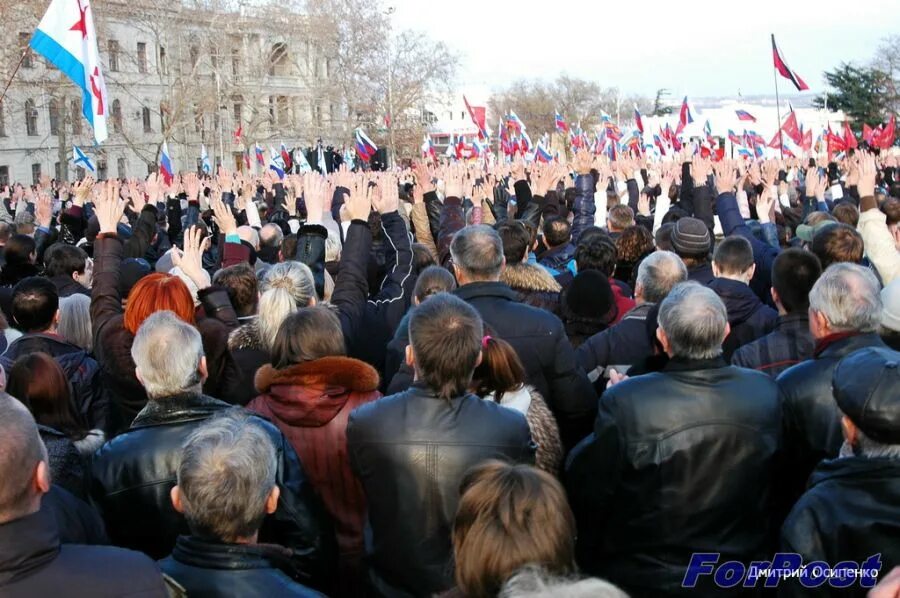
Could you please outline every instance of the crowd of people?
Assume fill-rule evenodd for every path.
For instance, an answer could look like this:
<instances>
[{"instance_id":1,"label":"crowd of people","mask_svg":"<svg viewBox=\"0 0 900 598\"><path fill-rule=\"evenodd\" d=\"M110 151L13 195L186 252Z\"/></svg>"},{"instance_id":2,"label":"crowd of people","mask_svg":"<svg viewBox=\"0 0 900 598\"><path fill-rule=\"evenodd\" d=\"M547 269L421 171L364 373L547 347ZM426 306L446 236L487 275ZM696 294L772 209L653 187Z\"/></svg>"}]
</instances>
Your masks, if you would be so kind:
<instances>
[{"instance_id":1,"label":"crowd of people","mask_svg":"<svg viewBox=\"0 0 900 598\"><path fill-rule=\"evenodd\" d=\"M777 587L782 594L900 596L900 491L900 173L896 151L860 151L836 158L713 161L684 152L662 163L622 155L616 162L579 151L570 163L418 163L380 173L339 170L279 178L275 171L123 180L14 184L0 192L0 383L0 596L541 596L592 597L756 594ZM798 555L793 576L774 571L783 554Z\"/></svg>"}]
</instances>

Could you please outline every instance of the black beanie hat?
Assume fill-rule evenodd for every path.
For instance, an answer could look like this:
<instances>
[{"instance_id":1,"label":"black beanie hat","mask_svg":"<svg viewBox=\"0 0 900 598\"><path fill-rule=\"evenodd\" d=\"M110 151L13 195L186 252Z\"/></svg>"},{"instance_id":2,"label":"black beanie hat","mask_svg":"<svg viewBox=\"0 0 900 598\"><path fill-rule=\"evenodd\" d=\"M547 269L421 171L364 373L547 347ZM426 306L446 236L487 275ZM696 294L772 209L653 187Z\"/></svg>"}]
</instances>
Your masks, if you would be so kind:
<instances>
[{"instance_id":1,"label":"black beanie hat","mask_svg":"<svg viewBox=\"0 0 900 598\"><path fill-rule=\"evenodd\" d=\"M578 317L605 321L609 323L615 320L618 314L615 297L608 279L602 272L595 270L583 270L576 275L564 295L564 308L566 313Z\"/></svg>"},{"instance_id":2,"label":"black beanie hat","mask_svg":"<svg viewBox=\"0 0 900 598\"><path fill-rule=\"evenodd\" d=\"M680 255L699 255L709 253L711 246L711 237L710 232L705 223L695 218L689 217L679 219L675 224L671 233L671 241L674 251Z\"/></svg>"}]
</instances>

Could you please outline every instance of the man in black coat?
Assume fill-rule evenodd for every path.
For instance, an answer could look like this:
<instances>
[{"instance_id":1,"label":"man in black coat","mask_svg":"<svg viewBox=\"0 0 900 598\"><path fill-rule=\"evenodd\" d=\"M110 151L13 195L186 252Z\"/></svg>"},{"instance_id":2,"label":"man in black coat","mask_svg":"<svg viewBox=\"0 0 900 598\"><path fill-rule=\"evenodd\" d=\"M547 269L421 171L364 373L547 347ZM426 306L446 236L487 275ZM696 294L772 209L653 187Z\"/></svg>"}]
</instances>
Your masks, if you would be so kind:
<instances>
[{"instance_id":1,"label":"man in black coat","mask_svg":"<svg viewBox=\"0 0 900 598\"><path fill-rule=\"evenodd\" d=\"M578 528L577 558L582 571L605 578L634 595L714 595L715 587L681 588L693 552L720 552L730 560L748 561L765 556L771 531L769 508L774 464L781 440L780 411L775 383L763 374L727 365L721 355L721 345L729 330L725 306L712 291L691 281L677 285L660 305L657 337L670 359L664 370L619 381L602 396L593 434L572 451L567 466L567 488Z\"/></svg>"},{"instance_id":2,"label":"man in black coat","mask_svg":"<svg viewBox=\"0 0 900 598\"><path fill-rule=\"evenodd\" d=\"M166 598L167 592L159 568L146 556L134 551L111 547L61 543L60 536L78 537L59 526L66 518L58 517L54 508L42 508L42 498L52 489L45 450L32 417L21 403L9 396L0 398L0 538L0 595L9 598L29 598L37 596L65 596L70 597L109 596Z\"/></svg>"},{"instance_id":3,"label":"man in black coat","mask_svg":"<svg viewBox=\"0 0 900 598\"><path fill-rule=\"evenodd\" d=\"M735 235L724 239L715 249L712 266L716 278L707 285L721 298L726 307L729 321L730 331L723 344L723 355L726 361L730 361L733 353L742 346L767 334L775 327L778 315L774 309L762 303L749 285L756 268L752 247L744 237Z\"/></svg>"},{"instance_id":4,"label":"man in black coat","mask_svg":"<svg viewBox=\"0 0 900 598\"><path fill-rule=\"evenodd\" d=\"M268 431L260 425L260 420L243 411L233 410L225 415L211 419L200 426L188 437L177 472L177 485L171 491L172 505L186 517L191 534L178 537L172 554L160 562L161 568L191 595L220 596L276 596L313 597L319 594L293 581L280 568L291 569L290 550L278 545L257 543L259 528L265 516L276 511L280 493L276 480L277 466L276 451Z\"/></svg>"},{"instance_id":5,"label":"man in black coat","mask_svg":"<svg viewBox=\"0 0 900 598\"><path fill-rule=\"evenodd\" d=\"M520 463L533 463L534 449L526 419L520 414L468 392L474 370L482 355L483 321L472 307L452 295L439 293L412 310L409 321L411 344L406 351L407 363L415 368L418 381L407 391L361 406L351 413L347 429L347 444L351 466L364 487L371 533L367 540L372 591L377 596L424 596L440 593L453 587L451 530L459 499L459 486L465 471L483 460L497 458Z\"/></svg>"},{"instance_id":6,"label":"man in black coat","mask_svg":"<svg viewBox=\"0 0 900 598\"><path fill-rule=\"evenodd\" d=\"M29 353L42 352L52 356L63 370L72 386L72 408L83 426L89 429L104 429L108 420L108 405L100 384L100 368L97 362L83 349L67 341L56 333L59 320L59 296L56 286L48 279L41 277L29 277L19 282L13 289L11 311L14 326L25 334L12 343L0 359L0 363L8 372L16 359Z\"/></svg>"},{"instance_id":7,"label":"man in black coat","mask_svg":"<svg viewBox=\"0 0 900 598\"><path fill-rule=\"evenodd\" d=\"M870 347L851 353L837 364L832 377L835 401L840 411L844 441L839 458L821 461L813 473L809 487L791 511L782 529L782 550L801 554L805 562L822 561L833 565L846 560L875 566L886 572L900 563L900 463L900 353L887 348ZM866 580L855 581L851 585L861 594L877 581L871 577ZM829 583L819 590L827 596ZM875 554L881 557L870 561Z\"/></svg>"},{"instance_id":8,"label":"man in black coat","mask_svg":"<svg viewBox=\"0 0 900 598\"><path fill-rule=\"evenodd\" d=\"M90 288L92 284L93 270L93 264L85 251L79 247L62 243L55 243L48 248L44 255L44 275L50 279L56 287L61 298L77 294L90 296Z\"/></svg>"},{"instance_id":9,"label":"man in black coat","mask_svg":"<svg viewBox=\"0 0 900 598\"><path fill-rule=\"evenodd\" d=\"M201 389L207 370L200 334L197 329L181 321L170 312L156 312L142 324L131 348L137 375L149 399L128 430L109 441L95 455L92 467L92 494L104 518L110 538L115 544L141 550L155 558L161 558L171 553L177 536L188 532L184 518L175 511L169 498L175 479L182 446L189 435L207 420L230 409L230 405L202 394ZM277 479L281 494L278 509L263 522L260 534L261 540L281 544L293 550L294 570L298 581L322 587L333 570L336 557L335 540L330 521L305 476L296 453L277 428L265 420L257 419L268 433L277 451Z\"/></svg>"},{"instance_id":10,"label":"man in black coat","mask_svg":"<svg viewBox=\"0 0 900 598\"><path fill-rule=\"evenodd\" d=\"M782 506L783 516L804 490L810 473L822 459L837 457L843 442L840 423L841 415L833 397L832 384L834 368L842 358L857 350L867 347L886 347L876 332L881 318L882 306L878 282L871 270L854 264L840 263L827 268L810 291L810 329L816 342L813 357L788 369L776 379L783 408L787 465L784 482L786 503Z\"/></svg>"}]
</instances>

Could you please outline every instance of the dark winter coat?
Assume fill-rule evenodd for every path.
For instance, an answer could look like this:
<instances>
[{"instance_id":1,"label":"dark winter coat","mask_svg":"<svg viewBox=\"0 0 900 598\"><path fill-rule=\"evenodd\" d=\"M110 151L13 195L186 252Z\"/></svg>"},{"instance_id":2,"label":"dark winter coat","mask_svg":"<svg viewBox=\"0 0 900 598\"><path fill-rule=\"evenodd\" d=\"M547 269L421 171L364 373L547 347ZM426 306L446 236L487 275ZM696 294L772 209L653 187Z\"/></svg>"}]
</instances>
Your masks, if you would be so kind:
<instances>
[{"instance_id":1,"label":"dark winter coat","mask_svg":"<svg viewBox=\"0 0 900 598\"><path fill-rule=\"evenodd\" d=\"M732 354L739 348L767 334L773 330L776 324L778 316L777 312L769 306L763 304L750 287L742 282L724 278L717 278L708 285L722 300L727 310L730 332L723 342L723 354L726 361L730 361Z\"/></svg>"}]
</instances>

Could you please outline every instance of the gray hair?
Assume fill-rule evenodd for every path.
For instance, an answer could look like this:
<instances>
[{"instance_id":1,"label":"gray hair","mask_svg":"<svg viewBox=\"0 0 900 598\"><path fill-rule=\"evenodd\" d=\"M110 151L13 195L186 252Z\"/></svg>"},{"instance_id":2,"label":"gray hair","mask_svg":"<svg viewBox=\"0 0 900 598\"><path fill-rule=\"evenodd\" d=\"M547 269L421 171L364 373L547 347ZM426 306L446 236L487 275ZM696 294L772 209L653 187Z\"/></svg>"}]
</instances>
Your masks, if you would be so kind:
<instances>
[{"instance_id":1,"label":"gray hair","mask_svg":"<svg viewBox=\"0 0 900 598\"><path fill-rule=\"evenodd\" d=\"M722 300L710 289L692 281L677 284L661 303L658 318L659 327L664 331L668 339L673 356L691 359L709 359L720 356L728 322L727 312Z\"/></svg>"},{"instance_id":2,"label":"gray hair","mask_svg":"<svg viewBox=\"0 0 900 598\"><path fill-rule=\"evenodd\" d=\"M314 278L310 268L301 262L288 261L276 264L269 269L260 283L260 296L258 322L261 345L267 352L271 352L279 327L286 318L300 308L308 306L316 294Z\"/></svg>"},{"instance_id":3,"label":"gray hair","mask_svg":"<svg viewBox=\"0 0 900 598\"><path fill-rule=\"evenodd\" d=\"M338 261L341 256L342 247L339 235L334 231L328 228L328 233L325 244L325 262L331 262Z\"/></svg>"},{"instance_id":4,"label":"gray hair","mask_svg":"<svg viewBox=\"0 0 900 598\"><path fill-rule=\"evenodd\" d=\"M874 332L880 323L883 308L878 280L870 270L860 265L842 262L833 264L826 269L813 286L809 295L810 308L824 315L831 329L839 331Z\"/></svg>"},{"instance_id":5,"label":"gray hair","mask_svg":"<svg viewBox=\"0 0 900 598\"><path fill-rule=\"evenodd\" d=\"M501 237L494 229L486 225L466 226L455 234L450 245L450 252L454 263L470 277L475 280L498 280L501 271L504 257Z\"/></svg>"},{"instance_id":6,"label":"gray hair","mask_svg":"<svg viewBox=\"0 0 900 598\"><path fill-rule=\"evenodd\" d=\"M284 234L280 226L273 223L269 223L262 227L259 233L260 241L260 245L269 247L280 248L283 242Z\"/></svg>"},{"instance_id":7,"label":"gray hair","mask_svg":"<svg viewBox=\"0 0 900 598\"><path fill-rule=\"evenodd\" d=\"M688 276L687 268L677 254L669 251L660 250L652 253L643 259L638 268L636 283L642 287L642 298L648 303L659 303L668 295L676 284L686 281Z\"/></svg>"},{"instance_id":8,"label":"gray hair","mask_svg":"<svg viewBox=\"0 0 900 598\"><path fill-rule=\"evenodd\" d=\"M91 297L78 293L65 298L61 298L59 302L59 310L60 314L57 331L65 340L91 353L93 347L92 322L90 313Z\"/></svg>"},{"instance_id":9,"label":"gray hair","mask_svg":"<svg viewBox=\"0 0 900 598\"><path fill-rule=\"evenodd\" d=\"M202 382L199 372L199 364L204 355L201 336L197 329L179 319L173 312L165 310L156 312L147 318L139 328L132 345L131 354L145 390L150 399L162 398L186 392L199 394Z\"/></svg>"},{"instance_id":10,"label":"gray hair","mask_svg":"<svg viewBox=\"0 0 900 598\"><path fill-rule=\"evenodd\" d=\"M845 440L841 448L840 453L840 458L856 456L873 459L880 458L887 458L900 460L900 444L885 444L872 439L866 435L857 426L857 441L856 445L851 445Z\"/></svg>"},{"instance_id":11,"label":"gray hair","mask_svg":"<svg viewBox=\"0 0 900 598\"><path fill-rule=\"evenodd\" d=\"M186 518L192 533L201 537L229 543L253 536L259 529L266 514L266 501L276 484L277 460L275 448L269 434L254 417L239 409L231 409L221 416L212 418L194 431L185 441L181 461L177 471L177 481Z\"/></svg>"},{"instance_id":12,"label":"gray hair","mask_svg":"<svg viewBox=\"0 0 900 598\"><path fill-rule=\"evenodd\" d=\"M31 413L20 401L4 392L0 391L0 478L4 481L0 485L0 524L12 521L26 515L35 498L32 480L39 461L48 461L46 448L40 437L37 425Z\"/></svg>"},{"instance_id":13,"label":"gray hair","mask_svg":"<svg viewBox=\"0 0 900 598\"><path fill-rule=\"evenodd\" d=\"M528 566L520 570L509 579L498 594L498 598L628 598L627 594L612 584L603 580L595 578L573 578L552 576L536 566Z\"/></svg>"}]
</instances>

